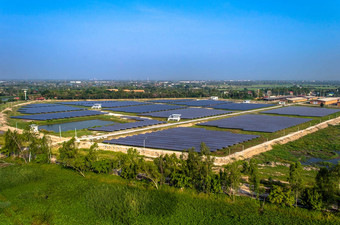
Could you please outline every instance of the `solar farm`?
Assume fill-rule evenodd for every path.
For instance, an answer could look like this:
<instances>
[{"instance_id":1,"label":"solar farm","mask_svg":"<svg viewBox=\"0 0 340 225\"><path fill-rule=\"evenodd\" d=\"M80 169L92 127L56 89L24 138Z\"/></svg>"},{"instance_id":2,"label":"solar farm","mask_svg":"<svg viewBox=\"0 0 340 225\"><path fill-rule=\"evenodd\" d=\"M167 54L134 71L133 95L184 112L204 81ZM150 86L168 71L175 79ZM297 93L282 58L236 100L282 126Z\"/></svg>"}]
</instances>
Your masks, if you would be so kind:
<instances>
[{"instance_id":1,"label":"solar farm","mask_svg":"<svg viewBox=\"0 0 340 225\"><path fill-rule=\"evenodd\" d=\"M200 151L200 145L203 141L207 145L212 152L216 151L223 148L247 141L260 137L256 135L238 134L229 132L219 131L214 131L208 130L201 128L194 128L182 127L178 128L169 129L151 133L143 134L136 135L123 138L109 140L102 142L104 143L142 147L152 148L159 149L164 149L178 151L183 151L184 149L195 148L195 151Z\"/></svg>"},{"instance_id":2,"label":"solar farm","mask_svg":"<svg viewBox=\"0 0 340 225\"><path fill-rule=\"evenodd\" d=\"M161 99L157 100L151 100L148 102L157 103L164 103L168 104L173 103L183 102L194 101L194 99Z\"/></svg>"},{"instance_id":3,"label":"solar farm","mask_svg":"<svg viewBox=\"0 0 340 225\"><path fill-rule=\"evenodd\" d=\"M62 112L73 111L84 110L83 108L79 108L70 106L58 105L54 104L50 106L47 105L49 104L44 104L44 106L38 106L32 107L34 106L27 107L23 107L17 111L26 114L38 114L45 113Z\"/></svg>"},{"instance_id":4,"label":"solar farm","mask_svg":"<svg viewBox=\"0 0 340 225\"><path fill-rule=\"evenodd\" d=\"M160 111L174 110L175 109L183 108L183 106L170 105L160 104L153 104L151 105L142 105L125 107L115 108L107 108L106 110L116 111L120 112L137 113L146 113Z\"/></svg>"},{"instance_id":5,"label":"solar farm","mask_svg":"<svg viewBox=\"0 0 340 225\"><path fill-rule=\"evenodd\" d=\"M285 107L269 110L264 109L259 112L268 114L250 114L236 115L232 117L227 116L231 113L244 113L236 111L244 111L276 106L272 104L237 103L225 101L209 100L177 99L159 99L161 100L141 101L81 101L33 104L27 105L20 108L17 111L24 115L15 115L11 118L30 120L46 121L45 126L53 126L48 121L53 120L83 117L88 117L107 114L111 116L130 120L128 121L120 121L116 119L112 121L107 121L90 126L88 124L91 119L73 123L59 123L64 126L71 125L78 123L78 129L85 129L91 134L97 135L100 132L112 133L125 130L131 130L127 132L137 132L135 135L116 139L104 140L103 143L168 150L181 151L194 147L196 151L199 151L200 144L203 142L209 147L212 152L242 143L254 140L250 145L267 136L272 134L276 137L278 131L307 123L314 119L298 117L298 116L323 117L340 111L339 109L293 106ZM150 127L150 129L156 128L155 126L168 123L163 120L157 120L157 118L168 118L175 115L180 116L180 119L186 119L185 123L195 119L203 118L207 118L207 122L196 124L207 128L187 127L177 127L174 122L174 127L168 128L162 126L165 130L143 134L139 134L138 128ZM91 107L95 104L102 104L102 110L89 110L85 107ZM109 114L105 111L130 113L133 114L129 116L122 114ZM213 120L209 120L210 117L224 115L228 118ZM222 130L224 129L234 129L239 131ZM72 126L70 129L63 129L61 131L72 130ZM220 130L212 128L207 127L212 127L221 128ZM107 139L107 134L102 134ZM262 134L251 132L262 132ZM279 114L277 115L267 115L269 114Z\"/></svg>"},{"instance_id":6,"label":"solar farm","mask_svg":"<svg viewBox=\"0 0 340 225\"><path fill-rule=\"evenodd\" d=\"M300 118L288 117L278 116L256 115L248 114L250 115L244 115L216 120L198 124L204 126L212 126L222 128L240 129L248 131L266 132L270 132L272 133L284 129L301 124L307 122L311 121L313 119Z\"/></svg>"},{"instance_id":7,"label":"solar farm","mask_svg":"<svg viewBox=\"0 0 340 225\"><path fill-rule=\"evenodd\" d=\"M291 106L287 107L284 107L276 109L269 110L267 111L263 111L262 113L274 114L285 115L294 115L301 116L320 117L327 116L335 113L340 112L340 109L319 108L313 107L292 106Z\"/></svg>"},{"instance_id":8,"label":"solar farm","mask_svg":"<svg viewBox=\"0 0 340 225\"><path fill-rule=\"evenodd\" d=\"M81 117L99 115L106 114L108 113L98 111L86 110L83 110L79 111L64 112L54 113L38 114L28 115L14 116L11 118L30 120L38 120L42 121L49 120L63 119L68 118L72 118Z\"/></svg>"},{"instance_id":9,"label":"solar farm","mask_svg":"<svg viewBox=\"0 0 340 225\"><path fill-rule=\"evenodd\" d=\"M89 130L96 131L112 132L117 131L129 129L141 128L143 127L161 124L165 123L166 122L162 121L155 120L146 119L144 120L128 123L111 125L109 126L96 127L94 128L89 128Z\"/></svg>"},{"instance_id":10,"label":"solar farm","mask_svg":"<svg viewBox=\"0 0 340 225\"><path fill-rule=\"evenodd\" d=\"M215 105L226 103L231 103L227 101L211 100L197 100L195 101L189 101L181 102L183 101L177 102L173 102L172 104L184 105L187 106L204 107L211 107Z\"/></svg>"},{"instance_id":11,"label":"solar farm","mask_svg":"<svg viewBox=\"0 0 340 225\"><path fill-rule=\"evenodd\" d=\"M74 105L79 106L90 107L94 105L95 104L102 104L100 105L104 108L111 108L129 106L140 105L144 105L149 104L151 103L136 101L75 101L73 102L60 102L60 104L69 105Z\"/></svg>"},{"instance_id":12,"label":"solar farm","mask_svg":"<svg viewBox=\"0 0 340 225\"><path fill-rule=\"evenodd\" d=\"M274 104L263 104L245 103L229 103L225 104L220 104L212 106L212 108L219 109L236 110L241 110L241 111L245 110L249 110L261 108L266 107L274 106Z\"/></svg>"},{"instance_id":13,"label":"solar farm","mask_svg":"<svg viewBox=\"0 0 340 225\"><path fill-rule=\"evenodd\" d=\"M181 114L181 118L184 119L193 119L207 117L225 114L231 113L232 111L219 110L200 108L183 108L185 109L180 109L167 111L144 113L140 115L147 116L164 118L168 118L170 115L175 114Z\"/></svg>"}]
</instances>

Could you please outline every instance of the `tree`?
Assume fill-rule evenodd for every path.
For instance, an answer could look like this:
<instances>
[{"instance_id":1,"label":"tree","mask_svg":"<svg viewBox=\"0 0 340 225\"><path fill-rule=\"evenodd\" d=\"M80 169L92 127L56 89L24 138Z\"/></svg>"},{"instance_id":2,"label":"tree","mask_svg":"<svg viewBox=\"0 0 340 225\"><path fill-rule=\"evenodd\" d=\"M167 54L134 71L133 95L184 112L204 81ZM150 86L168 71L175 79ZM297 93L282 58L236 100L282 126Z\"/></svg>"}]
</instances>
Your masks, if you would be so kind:
<instances>
[{"instance_id":1,"label":"tree","mask_svg":"<svg viewBox=\"0 0 340 225\"><path fill-rule=\"evenodd\" d=\"M129 150L128 148L127 154L122 155L120 160L121 172L121 177L128 179L136 178L137 175L141 164L142 157L140 157L137 150L135 149L130 148Z\"/></svg>"},{"instance_id":2,"label":"tree","mask_svg":"<svg viewBox=\"0 0 340 225\"><path fill-rule=\"evenodd\" d=\"M241 172L241 167L239 161L236 161L226 166L225 171L224 177L226 186L228 187L230 196L233 196L233 201L235 201L235 194L237 193L240 186L242 173Z\"/></svg>"},{"instance_id":3,"label":"tree","mask_svg":"<svg viewBox=\"0 0 340 225\"><path fill-rule=\"evenodd\" d=\"M269 194L268 199L271 203L275 204L279 204L283 206L285 205L290 206L292 206L294 202L294 198L291 194L291 190L289 189L285 191L284 191L282 187L275 185L274 185Z\"/></svg>"},{"instance_id":4,"label":"tree","mask_svg":"<svg viewBox=\"0 0 340 225\"><path fill-rule=\"evenodd\" d=\"M158 184L161 177L161 175L158 171L158 169L156 165L151 161L147 161L143 160L140 167L144 177L152 181L157 190L158 188Z\"/></svg>"},{"instance_id":5,"label":"tree","mask_svg":"<svg viewBox=\"0 0 340 225\"><path fill-rule=\"evenodd\" d=\"M298 162L290 165L290 170L288 180L289 183L291 188L295 195L295 205L297 208L298 197L301 190L303 186L302 183L302 166L300 162Z\"/></svg>"},{"instance_id":6,"label":"tree","mask_svg":"<svg viewBox=\"0 0 340 225\"><path fill-rule=\"evenodd\" d=\"M260 185L260 179L258 169L257 163L253 160L251 160L250 163L249 171L250 175L249 180L250 185L250 189L254 192L254 196L258 197L259 193Z\"/></svg>"},{"instance_id":7,"label":"tree","mask_svg":"<svg viewBox=\"0 0 340 225\"><path fill-rule=\"evenodd\" d=\"M74 137L68 141L63 143L62 147L59 148L59 157L61 161L62 164L66 167L70 167L74 169L78 172L84 177L85 177L84 171L85 173L86 167L85 158L79 154L75 141Z\"/></svg>"},{"instance_id":8,"label":"tree","mask_svg":"<svg viewBox=\"0 0 340 225\"><path fill-rule=\"evenodd\" d=\"M319 171L315 179L316 184L316 188L322 196L323 201L327 206L336 202L337 206L339 204L340 194L340 166L339 164L331 168L322 167Z\"/></svg>"},{"instance_id":9,"label":"tree","mask_svg":"<svg viewBox=\"0 0 340 225\"><path fill-rule=\"evenodd\" d=\"M181 156L182 162L182 173L190 179L183 179L186 180L190 180L191 182L190 186L200 191L205 192L209 192L211 188L211 179L213 174L212 170L213 162L214 164L214 159L211 155L209 148L203 143L201 143L200 150L200 154L193 149L193 148L188 150L186 159L184 161L184 155ZM183 178L183 175L178 176Z\"/></svg>"},{"instance_id":10,"label":"tree","mask_svg":"<svg viewBox=\"0 0 340 225\"><path fill-rule=\"evenodd\" d=\"M323 203L322 202L322 196L318 191L316 188L307 188L302 192L301 199L301 203L305 206L310 209L317 210L321 210L322 208Z\"/></svg>"},{"instance_id":11,"label":"tree","mask_svg":"<svg viewBox=\"0 0 340 225\"><path fill-rule=\"evenodd\" d=\"M23 138L16 130L12 132L11 130L8 130L5 134L4 136L5 142L2 152L3 153L8 156L14 155L12 156L16 157L19 156L23 148ZM26 162L26 159L25 160Z\"/></svg>"},{"instance_id":12,"label":"tree","mask_svg":"<svg viewBox=\"0 0 340 225\"><path fill-rule=\"evenodd\" d=\"M99 144L95 143L93 144L92 144L87 155L85 157L85 166L90 169L92 169L95 162L98 161L98 145Z\"/></svg>"}]
</instances>

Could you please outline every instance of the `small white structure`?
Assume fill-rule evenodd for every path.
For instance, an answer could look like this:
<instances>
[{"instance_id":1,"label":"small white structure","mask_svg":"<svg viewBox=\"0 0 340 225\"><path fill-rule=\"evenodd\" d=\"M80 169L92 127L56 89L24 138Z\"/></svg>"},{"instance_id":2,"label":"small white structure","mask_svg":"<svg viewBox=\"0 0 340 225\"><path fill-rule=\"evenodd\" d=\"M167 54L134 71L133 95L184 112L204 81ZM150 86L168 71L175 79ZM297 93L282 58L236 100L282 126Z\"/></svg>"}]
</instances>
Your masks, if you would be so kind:
<instances>
[{"instance_id":1,"label":"small white structure","mask_svg":"<svg viewBox=\"0 0 340 225\"><path fill-rule=\"evenodd\" d=\"M218 97L216 96L211 96L210 99L213 100L218 100Z\"/></svg>"},{"instance_id":2,"label":"small white structure","mask_svg":"<svg viewBox=\"0 0 340 225\"><path fill-rule=\"evenodd\" d=\"M180 121L181 118L181 114L173 114L168 117L168 121Z\"/></svg>"},{"instance_id":3,"label":"small white structure","mask_svg":"<svg viewBox=\"0 0 340 225\"><path fill-rule=\"evenodd\" d=\"M287 103L284 101L280 101L279 104L281 105L285 105Z\"/></svg>"},{"instance_id":4,"label":"small white structure","mask_svg":"<svg viewBox=\"0 0 340 225\"><path fill-rule=\"evenodd\" d=\"M244 100L243 103L250 103L250 100Z\"/></svg>"},{"instance_id":5,"label":"small white structure","mask_svg":"<svg viewBox=\"0 0 340 225\"><path fill-rule=\"evenodd\" d=\"M95 109L101 109L102 108L101 104L95 104L90 108Z\"/></svg>"},{"instance_id":6,"label":"small white structure","mask_svg":"<svg viewBox=\"0 0 340 225\"><path fill-rule=\"evenodd\" d=\"M31 131L35 133L38 133L39 132L38 125L34 124L31 124L30 127Z\"/></svg>"}]
</instances>

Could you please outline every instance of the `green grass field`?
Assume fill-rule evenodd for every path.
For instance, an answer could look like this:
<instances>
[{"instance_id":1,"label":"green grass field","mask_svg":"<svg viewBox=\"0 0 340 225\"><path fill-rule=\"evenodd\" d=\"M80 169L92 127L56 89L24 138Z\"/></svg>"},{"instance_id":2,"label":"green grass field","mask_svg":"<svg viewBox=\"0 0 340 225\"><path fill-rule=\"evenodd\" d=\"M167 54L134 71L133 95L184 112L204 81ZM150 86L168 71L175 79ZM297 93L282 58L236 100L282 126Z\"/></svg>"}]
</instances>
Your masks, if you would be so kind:
<instances>
[{"instance_id":1,"label":"green grass field","mask_svg":"<svg viewBox=\"0 0 340 225\"><path fill-rule=\"evenodd\" d=\"M43 165L33 164L31 165L14 165L0 168L0 224L130 224L313 224L340 224L340 218L333 214L319 212L298 208L287 208L266 203L262 211L258 202L252 199L244 197L238 197L234 203L225 195L198 194L193 191L176 189L165 186L158 190L140 181L129 181L113 175L101 175L90 173L84 179L75 172L56 165Z\"/></svg>"}]
</instances>

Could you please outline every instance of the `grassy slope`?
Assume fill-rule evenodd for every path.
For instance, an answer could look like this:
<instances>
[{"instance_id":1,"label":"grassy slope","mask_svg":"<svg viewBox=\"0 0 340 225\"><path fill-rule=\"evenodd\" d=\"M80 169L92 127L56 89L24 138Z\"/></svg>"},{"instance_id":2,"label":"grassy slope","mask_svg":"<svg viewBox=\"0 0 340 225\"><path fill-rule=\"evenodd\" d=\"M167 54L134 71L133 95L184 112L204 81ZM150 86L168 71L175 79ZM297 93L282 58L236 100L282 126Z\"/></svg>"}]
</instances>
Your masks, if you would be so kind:
<instances>
[{"instance_id":1,"label":"grassy slope","mask_svg":"<svg viewBox=\"0 0 340 225\"><path fill-rule=\"evenodd\" d=\"M248 198L238 198L234 204L224 195L219 196L215 195L197 194L188 190L182 191L174 188L164 187L160 190L156 190L138 181L130 182L119 177L110 175L87 174L87 178L83 178L73 171L64 169L57 165L17 165L0 169L0 224L110 224L114 223L119 224L123 223L136 224L294 224L307 224L311 223L318 224L327 224L340 223L339 217L303 209L287 208L266 204L263 211L260 211L257 202Z\"/></svg>"}]
</instances>

